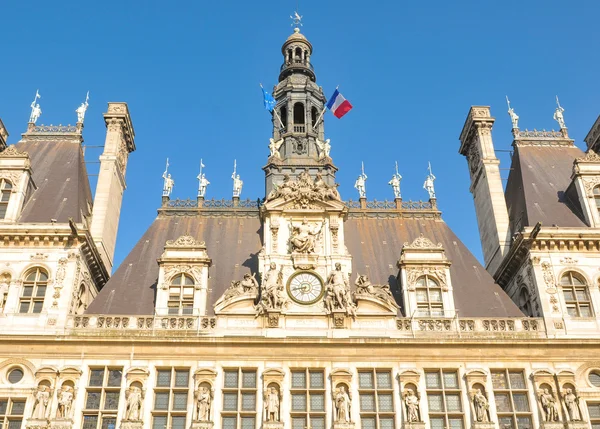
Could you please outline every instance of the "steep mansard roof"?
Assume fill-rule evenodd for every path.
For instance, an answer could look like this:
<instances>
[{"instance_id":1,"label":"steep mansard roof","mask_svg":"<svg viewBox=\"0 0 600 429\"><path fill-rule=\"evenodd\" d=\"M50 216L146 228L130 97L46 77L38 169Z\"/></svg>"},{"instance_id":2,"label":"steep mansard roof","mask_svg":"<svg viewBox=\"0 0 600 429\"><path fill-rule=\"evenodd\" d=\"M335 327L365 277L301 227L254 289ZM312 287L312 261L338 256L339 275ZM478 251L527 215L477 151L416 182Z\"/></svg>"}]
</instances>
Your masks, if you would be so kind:
<instances>
[{"instance_id":1,"label":"steep mansard roof","mask_svg":"<svg viewBox=\"0 0 600 429\"><path fill-rule=\"evenodd\" d=\"M33 180L37 188L29 195L18 221L22 223L35 222L48 223L53 218L60 223L66 223L71 216L75 222L82 222L84 216L90 216L93 201L82 149L79 142L69 141L22 141L15 146L19 151L28 153L31 159L33 174Z\"/></svg>"},{"instance_id":2,"label":"steep mansard roof","mask_svg":"<svg viewBox=\"0 0 600 429\"><path fill-rule=\"evenodd\" d=\"M585 155L580 149L574 146L527 145L522 146L516 144L505 194L511 225L516 225L517 229L527 226L534 226L538 222L542 222L542 226L579 227L586 227L578 202L574 199L577 195L571 195L567 192L571 181L571 174L574 160Z\"/></svg>"},{"instance_id":3,"label":"steep mansard roof","mask_svg":"<svg viewBox=\"0 0 600 429\"><path fill-rule=\"evenodd\" d=\"M166 241L176 239L181 235L188 234L206 243L207 252L212 261L210 269L208 305L211 314L213 305L233 280L240 280L245 272L258 272L258 254L262 247L262 226L257 211L254 217L237 217L232 212L225 216L211 217L199 216L168 216L160 214L133 249L87 310L87 314L115 314L150 315L154 313L156 288L159 270L157 260L161 256ZM350 217L344 224L346 245L353 259L352 285L358 273L368 275L374 284L388 283L398 300L399 296L399 286L396 281L397 264L404 242L411 242L422 233L436 243L441 242L451 263L451 275L456 307L461 317L517 317L523 314L443 221L437 220L390 218L386 219Z\"/></svg>"}]
</instances>

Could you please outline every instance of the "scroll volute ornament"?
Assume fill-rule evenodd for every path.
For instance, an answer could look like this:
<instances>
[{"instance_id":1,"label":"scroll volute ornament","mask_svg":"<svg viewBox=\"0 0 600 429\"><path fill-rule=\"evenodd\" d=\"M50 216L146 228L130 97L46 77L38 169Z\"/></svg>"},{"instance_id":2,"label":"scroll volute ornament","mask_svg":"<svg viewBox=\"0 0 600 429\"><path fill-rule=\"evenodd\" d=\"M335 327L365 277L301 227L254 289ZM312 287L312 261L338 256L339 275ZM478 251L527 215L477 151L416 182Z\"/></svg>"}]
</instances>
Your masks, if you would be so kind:
<instances>
[{"instance_id":1,"label":"scroll volute ornament","mask_svg":"<svg viewBox=\"0 0 600 429\"><path fill-rule=\"evenodd\" d=\"M419 390L421 375L419 371L415 369L410 369L402 372L398 376L402 398L404 417L403 429L424 429L425 425L420 408L422 398Z\"/></svg>"}]
</instances>

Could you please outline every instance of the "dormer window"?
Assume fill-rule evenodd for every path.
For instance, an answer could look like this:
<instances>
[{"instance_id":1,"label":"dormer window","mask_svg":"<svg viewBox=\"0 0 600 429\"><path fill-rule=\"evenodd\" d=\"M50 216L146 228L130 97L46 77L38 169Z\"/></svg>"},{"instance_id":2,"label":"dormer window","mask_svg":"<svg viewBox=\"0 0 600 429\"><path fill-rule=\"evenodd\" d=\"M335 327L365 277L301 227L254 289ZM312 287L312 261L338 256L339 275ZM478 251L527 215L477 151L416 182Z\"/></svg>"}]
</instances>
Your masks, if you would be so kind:
<instances>
[{"instance_id":1,"label":"dormer window","mask_svg":"<svg viewBox=\"0 0 600 429\"><path fill-rule=\"evenodd\" d=\"M0 219L5 219L8 207L9 202L12 192L13 186L11 182L5 179L0 179Z\"/></svg>"},{"instance_id":2,"label":"dormer window","mask_svg":"<svg viewBox=\"0 0 600 429\"><path fill-rule=\"evenodd\" d=\"M38 267L29 271L23 282L23 288L19 304L19 313L41 313L43 306L48 283L48 275L46 271Z\"/></svg>"},{"instance_id":3,"label":"dormer window","mask_svg":"<svg viewBox=\"0 0 600 429\"><path fill-rule=\"evenodd\" d=\"M415 283L418 315L421 316L443 316L443 312L442 290L437 280L427 274L418 278Z\"/></svg>"},{"instance_id":4,"label":"dormer window","mask_svg":"<svg viewBox=\"0 0 600 429\"><path fill-rule=\"evenodd\" d=\"M173 315L189 315L193 314L194 298L194 290L195 290L193 278L186 274L181 273L173 277L169 287L168 310L168 314Z\"/></svg>"},{"instance_id":5,"label":"dormer window","mask_svg":"<svg viewBox=\"0 0 600 429\"><path fill-rule=\"evenodd\" d=\"M562 289L567 312L571 317L592 317L591 301L586 280L580 275L572 271L567 271L561 278L560 282Z\"/></svg>"}]
</instances>

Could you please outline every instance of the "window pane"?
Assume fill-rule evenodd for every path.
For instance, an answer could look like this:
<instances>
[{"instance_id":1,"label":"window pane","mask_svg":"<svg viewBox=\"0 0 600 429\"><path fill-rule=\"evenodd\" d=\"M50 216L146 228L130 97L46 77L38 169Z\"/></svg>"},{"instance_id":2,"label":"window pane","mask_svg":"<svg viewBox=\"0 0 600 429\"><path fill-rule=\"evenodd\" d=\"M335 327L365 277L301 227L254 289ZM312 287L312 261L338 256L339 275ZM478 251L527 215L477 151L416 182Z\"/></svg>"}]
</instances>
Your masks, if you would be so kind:
<instances>
[{"instance_id":1,"label":"window pane","mask_svg":"<svg viewBox=\"0 0 600 429\"><path fill-rule=\"evenodd\" d=\"M591 419L592 418L600 418L600 404L588 404L588 411Z\"/></svg>"},{"instance_id":2,"label":"window pane","mask_svg":"<svg viewBox=\"0 0 600 429\"><path fill-rule=\"evenodd\" d=\"M575 296L573 291L574 290L565 288L563 291L565 301L575 301Z\"/></svg>"},{"instance_id":3,"label":"window pane","mask_svg":"<svg viewBox=\"0 0 600 429\"><path fill-rule=\"evenodd\" d=\"M424 303L428 301L427 291L424 289L417 289L416 292L416 296L417 302L422 303Z\"/></svg>"},{"instance_id":4,"label":"window pane","mask_svg":"<svg viewBox=\"0 0 600 429\"><path fill-rule=\"evenodd\" d=\"M324 417L317 417L311 416L310 419L310 424L312 428L313 429L325 429L325 421Z\"/></svg>"},{"instance_id":5,"label":"window pane","mask_svg":"<svg viewBox=\"0 0 600 429\"><path fill-rule=\"evenodd\" d=\"M255 427L255 418L253 417L245 416L241 418L241 429L254 429Z\"/></svg>"},{"instance_id":6,"label":"window pane","mask_svg":"<svg viewBox=\"0 0 600 429\"><path fill-rule=\"evenodd\" d=\"M98 416L92 415L84 415L83 422L83 429L96 429L97 427L98 420Z\"/></svg>"},{"instance_id":7,"label":"window pane","mask_svg":"<svg viewBox=\"0 0 600 429\"><path fill-rule=\"evenodd\" d=\"M584 280L577 275L573 273L572 274L571 276L572 280L572 284L575 285L584 285L586 284Z\"/></svg>"},{"instance_id":8,"label":"window pane","mask_svg":"<svg viewBox=\"0 0 600 429\"><path fill-rule=\"evenodd\" d=\"M377 377L377 387L380 389L390 389L392 388L391 381L391 375L390 373L386 371L387 372L378 372L376 373Z\"/></svg>"},{"instance_id":9,"label":"window pane","mask_svg":"<svg viewBox=\"0 0 600 429\"><path fill-rule=\"evenodd\" d=\"M108 386L113 387L120 387L121 384L122 372L121 370L109 370L107 387Z\"/></svg>"},{"instance_id":10,"label":"window pane","mask_svg":"<svg viewBox=\"0 0 600 429\"><path fill-rule=\"evenodd\" d=\"M32 313L37 314L41 313L43 306L43 301L35 301L33 304L33 306Z\"/></svg>"},{"instance_id":11,"label":"window pane","mask_svg":"<svg viewBox=\"0 0 600 429\"><path fill-rule=\"evenodd\" d=\"M580 305L580 316L583 317L591 317L592 315L590 307L588 304L584 304Z\"/></svg>"},{"instance_id":12,"label":"window pane","mask_svg":"<svg viewBox=\"0 0 600 429\"><path fill-rule=\"evenodd\" d=\"M586 289L578 289L576 290L577 300L580 301L587 301L589 300L588 295Z\"/></svg>"},{"instance_id":13,"label":"window pane","mask_svg":"<svg viewBox=\"0 0 600 429\"><path fill-rule=\"evenodd\" d=\"M517 417L517 423L518 429L531 429L533 428L531 418L529 417Z\"/></svg>"},{"instance_id":14,"label":"window pane","mask_svg":"<svg viewBox=\"0 0 600 429\"><path fill-rule=\"evenodd\" d=\"M95 410L99 409L100 405L101 392L88 392L87 395L86 404L85 408L91 410Z\"/></svg>"},{"instance_id":15,"label":"window pane","mask_svg":"<svg viewBox=\"0 0 600 429\"><path fill-rule=\"evenodd\" d=\"M443 402L442 395L440 394L428 394L428 398L429 410L432 412L440 412L444 411L443 408Z\"/></svg>"},{"instance_id":16,"label":"window pane","mask_svg":"<svg viewBox=\"0 0 600 429\"><path fill-rule=\"evenodd\" d=\"M379 412L392 412L393 410L392 395L390 394L379 394L378 397L378 402Z\"/></svg>"},{"instance_id":17,"label":"window pane","mask_svg":"<svg viewBox=\"0 0 600 429\"><path fill-rule=\"evenodd\" d=\"M187 285L194 285L194 282L192 278L184 275L184 284Z\"/></svg>"},{"instance_id":18,"label":"window pane","mask_svg":"<svg viewBox=\"0 0 600 429\"><path fill-rule=\"evenodd\" d=\"M514 429L513 426L513 418L511 417L499 417L499 428L502 429Z\"/></svg>"},{"instance_id":19,"label":"window pane","mask_svg":"<svg viewBox=\"0 0 600 429\"><path fill-rule=\"evenodd\" d=\"M462 418L449 418L449 425L450 429L462 429L463 427L463 422Z\"/></svg>"},{"instance_id":20,"label":"window pane","mask_svg":"<svg viewBox=\"0 0 600 429\"><path fill-rule=\"evenodd\" d=\"M7 205L8 204L0 204L0 219L4 219L6 217Z\"/></svg>"},{"instance_id":21,"label":"window pane","mask_svg":"<svg viewBox=\"0 0 600 429\"><path fill-rule=\"evenodd\" d=\"M38 286L36 290L35 296L38 297L45 297L46 291L46 286Z\"/></svg>"},{"instance_id":22,"label":"window pane","mask_svg":"<svg viewBox=\"0 0 600 429\"><path fill-rule=\"evenodd\" d=\"M19 312L22 313L27 313L29 310L29 302L27 301L25 302L21 302L19 308Z\"/></svg>"},{"instance_id":23,"label":"window pane","mask_svg":"<svg viewBox=\"0 0 600 429\"><path fill-rule=\"evenodd\" d=\"M430 423L431 429L445 429L445 425L444 420L445 419L436 417L437 418L430 418Z\"/></svg>"},{"instance_id":24,"label":"window pane","mask_svg":"<svg viewBox=\"0 0 600 429\"><path fill-rule=\"evenodd\" d=\"M102 419L102 423L101 428L104 429L115 429L116 425L116 417L103 417Z\"/></svg>"},{"instance_id":25,"label":"window pane","mask_svg":"<svg viewBox=\"0 0 600 429\"><path fill-rule=\"evenodd\" d=\"M242 393L242 410L247 411L254 411L256 408L256 394L254 393Z\"/></svg>"},{"instance_id":26,"label":"window pane","mask_svg":"<svg viewBox=\"0 0 600 429\"><path fill-rule=\"evenodd\" d=\"M526 389L525 381L524 380L523 373L521 372L510 372L509 375L511 387L513 389Z\"/></svg>"},{"instance_id":27,"label":"window pane","mask_svg":"<svg viewBox=\"0 0 600 429\"><path fill-rule=\"evenodd\" d=\"M188 387L189 375L189 371L185 370L176 370L175 373L175 387Z\"/></svg>"},{"instance_id":28,"label":"window pane","mask_svg":"<svg viewBox=\"0 0 600 429\"><path fill-rule=\"evenodd\" d=\"M43 282L48 280L48 276L46 272L44 271L39 271L38 280Z\"/></svg>"},{"instance_id":29,"label":"window pane","mask_svg":"<svg viewBox=\"0 0 600 429\"><path fill-rule=\"evenodd\" d=\"M154 409L157 410L168 410L169 406L169 393L167 392L157 392L155 395L155 404Z\"/></svg>"},{"instance_id":30,"label":"window pane","mask_svg":"<svg viewBox=\"0 0 600 429\"><path fill-rule=\"evenodd\" d=\"M311 394L310 397L310 405L311 411L324 411L324 402L325 402L323 394Z\"/></svg>"},{"instance_id":31,"label":"window pane","mask_svg":"<svg viewBox=\"0 0 600 429\"><path fill-rule=\"evenodd\" d=\"M446 397L446 407L447 411L458 412L462 411L461 403L459 395L451 394L447 394Z\"/></svg>"},{"instance_id":32,"label":"window pane","mask_svg":"<svg viewBox=\"0 0 600 429\"><path fill-rule=\"evenodd\" d=\"M0 399L0 416L4 416L6 413L8 406L8 400L6 400Z\"/></svg>"},{"instance_id":33,"label":"window pane","mask_svg":"<svg viewBox=\"0 0 600 429\"><path fill-rule=\"evenodd\" d=\"M177 392L173 394L173 409L176 410L186 410L187 406L187 392Z\"/></svg>"},{"instance_id":34,"label":"window pane","mask_svg":"<svg viewBox=\"0 0 600 429\"><path fill-rule=\"evenodd\" d=\"M360 397L360 407L361 411L375 411L375 398L373 394L361 394Z\"/></svg>"},{"instance_id":35,"label":"window pane","mask_svg":"<svg viewBox=\"0 0 600 429\"><path fill-rule=\"evenodd\" d=\"M359 388L364 389L373 389L374 387L373 376L372 372L359 372Z\"/></svg>"},{"instance_id":36,"label":"window pane","mask_svg":"<svg viewBox=\"0 0 600 429\"><path fill-rule=\"evenodd\" d=\"M305 429L306 425L306 419L303 417L293 417L292 420L292 429Z\"/></svg>"},{"instance_id":37,"label":"window pane","mask_svg":"<svg viewBox=\"0 0 600 429\"><path fill-rule=\"evenodd\" d=\"M223 429L235 429L237 425L236 418L237 417L233 417L227 416L228 417L223 417Z\"/></svg>"},{"instance_id":38,"label":"window pane","mask_svg":"<svg viewBox=\"0 0 600 429\"><path fill-rule=\"evenodd\" d=\"M157 373L157 387L170 387L171 383L171 370L159 370Z\"/></svg>"},{"instance_id":39,"label":"window pane","mask_svg":"<svg viewBox=\"0 0 600 429\"><path fill-rule=\"evenodd\" d=\"M306 379L305 372L303 371L293 371L291 375L292 388L297 388L302 389L306 388Z\"/></svg>"},{"instance_id":40,"label":"window pane","mask_svg":"<svg viewBox=\"0 0 600 429\"><path fill-rule=\"evenodd\" d=\"M362 418L361 419L361 425L362 429L376 429L375 417L364 417Z\"/></svg>"},{"instance_id":41,"label":"window pane","mask_svg":"<svg viewBox=\"0 0 600 429\"><path fill-rule=\"evenodd\" d=\"M426 375L426 386L427 388L440 389L441 387L441 383L440 376L438 372L428 372L424 375Z\"/></svg>"},{"instance_id":42,"label":"window pane","mask_svg":"<svg viewBox=\"0 0 600 429\"><path fill-rule=\"evenodd\" d=\"M103 384L104 373L104 369L92 369L90 372L90 377L89 386L102 386Z\"/></svg>"},{"instance_id":43,"label":"window pane","mask_svg":"<svg viewBox=\"0 0 600 429\"><path fill-rule=\"evenodd\" d=\"M310 377L310 387L314 389L323 389L324 387L324 373L320 371L311 371L310 373L309 371Z\"/></svg>"},{"instance_id":44,"label":"window pane","mask_svg":"<svg viewBox=\"0 0 600 429\"><path fill-rule=\"evenodd\" d=\"M507 412L512 412L510 400L509 395L505 393L495 393L495 397L497 410L498 413Z\"/></svg>"},{"instance_id":45,"label":"window pane","mask_svg":"<svg viewBox=\"0 0 600 429\"><path fill-rule=\"evenodd\" d=\"M119 392L105 392L105 394L104 409L109 410L116 410L118 409L119 397Z\"/></svg>"},{"instance_id":46,"label":"window pane","mask_svg":"<svg viewBox=\"0 0 600 429\"><path fill-rule=\"evenodd\" d=\"M33 286L25 286L23 290L23 292L22 296L25 297L31 297L33 294Z\"/></svg>"},{"instance_id":47,"label":"window pane","mask_svg":"<svg viewBox=\"0 0 600 429\"><path fill-rule=\"evenodd\" d=\"M573 306L569 306L571 307L567 307L567 311L569 315L569 316L574 317L578 317L579 315L577 311L577 308Z\"/></svg>"},{"instance_id":48,"label":"window pane","mask_svg":"<svg viewBox=\"0 0 600 429\"><path fill-rule=\"evenodd\" d=\"M306 394L301 394L296 393L292 394L292 411L306 411Z\"/></svg>"},{"instance_id":49,"label":"window pane","mask_svg":"<svg viewBox=\"0 0 600 429\"><path fill-rule=\"evenodd\" d=\"M224 393L223 398L223 409L229 411L237 411L237 393Z\"/></svg>"},{"instance_id":50,"label":"window pane","mask_svg":"<svg viewBox=\"0 0 600 429\"><path fill-rule=\"evenodd\" d=\"M8 380L11 384L15 384L22 380L24 374L22 370L18 368L15 368L10 371L8 375ZM13 402L13 408L15 403L16 402Z\"/></svg>"},{"instance_id":51,"label":"window pane","mask_svg":"<svg viewBox=\"0 0 600 429\"><path fill-rule=\"evenodd\" d=\"M508 385L504 371L502 372L492 372L492 380L493 388L496 389L508 389Z\"/></svg>"},{"instance_id":52,"label":"window pane","mask_svg":"<svg viewBox=\"0 0 600 429\"><path fill-rule=\"evenodd\" d=\"M442 297L441 290L436 288L429 290L429 295L431 303L432 302L442 302Z\"/></svg>"},{"instance_id":53,"label":"window pane","mask_svg":"<svg viewBox=\"0 0 600 429\"><path fill-rule=\"evenodd\" d=\"M596 387L600 387L600 373L595 372L591 372L589 375L589 379L591 384Z\"/></svg>"},{"instance_id":54,"label":"window pane","mask_svg":"<svg viewBox=\"0 0 600 429\"><path fill-rule=\"evenodd\" d=\"M171 420L171 429L184 429L185 427L185 417L183 416L173 416Z\"/></svg>"},{"instance_id":55,"label":"window pane","mask_svg":"<svg viewBox=\"0 0 600 429\"><path fill-rule=\"evenodd\" d=\"M393 418L389 417L383 417L385 418L380 418L380 429L393 429L394 427L394 422Z\"/></svg>"},{"instance_id":56,"label":"window pane","mask_svg":"<svg viewBox=\"0 0 600 429\"><path fill-rule=\"evenodd\" d=\"M25 401L13 401L12 404L11 411L10 415L23 415L24 413L25 405Z\"/></svg>"},{"instance_id":57,"label":"window pane","mask_svg":"<svg viewBox=\"0 0 600 429\"><path fill-rule=\"evenodd\" d=\"M152 429L166 429L167 421L167 417L165 416L154 416L153 422Z\"/></svg>"},{"instance_id":58,"label":"window pane","mask_svg":"<svg viewBox=\"0 0 600 429\"><path fill-rule=\"evenodd\" d=\"M10 419L8 425L8 429L20 429L22 425L22 419Z\"/></svg>"},{"instance_id":59,"label":"window pane","mask_svg":"<svg viewBox=\"0 0 600 429\"><path fill-rule=\"evenodd\" d=\"M444 387L447 389L457 389L458 387L458 381L457 374L454 372L445 372L443 373L444 379Z\"/></svg>"},{"instance_id":60,"label":"window pane","mask_svg":"<svg viewBox=\"0 0 600 429\"><path fill-rule=\"evenodd\" d=\"M242 374L242 388L256 388L256 372L254 371L243 371Z\"/></svg>"},{"instance_id":61,"label":"window pane","mask_svg":"<svg viewBox=\"0 0 600 429\"><path fill-rule=\"evenodd\" d=\"M529 406L527 396L526 394L515 394L517 393L513 394L513 399L516 411L519 412L529 412Z\"/></svg>"}]
</instances>

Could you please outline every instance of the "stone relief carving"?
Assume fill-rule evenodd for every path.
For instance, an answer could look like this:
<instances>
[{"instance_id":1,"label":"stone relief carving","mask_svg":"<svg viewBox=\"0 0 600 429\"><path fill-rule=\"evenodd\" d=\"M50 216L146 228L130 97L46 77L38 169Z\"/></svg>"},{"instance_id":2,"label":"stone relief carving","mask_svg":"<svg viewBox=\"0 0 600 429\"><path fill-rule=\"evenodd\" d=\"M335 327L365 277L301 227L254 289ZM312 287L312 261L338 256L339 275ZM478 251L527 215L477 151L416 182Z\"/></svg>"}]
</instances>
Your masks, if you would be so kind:
<instances>
[{"instance_id":1,"label":"stone relief carving","mask_svg":"<svg viewBox=\"0 0 600 429\"><path fill-rule=\"evenodd\" d=\"M570 257L565 257L560 260L560 264L561 263L565 265L573 265L578 263L578 260Z\"/></svg>"},{"instance_id":2,"label":"stone relief carving","mask_svg":"<svg viewBox=\"0 0 600 429\"><path fill-rule=\"evenodd\" d=\"M320 161L330 157L330 151L331 147L330 143L330 139L326 139L324 142L320 141L317 137L316 142L317 147L319 150L319 159Z\"/></svg>"},{"instance_id":3,"label":"stone relief carving","mask_svg":"<svg viewBox=\"0 0 600 429\"><path fill-rule=\"evenodd\" d=\"M486 396L482 393L481 389L475 389L471 394L473 405L475 412L474 418L476 422L489 423L489 414L488 416L489 404Z\"/></svg>"},{"instance_id":4,"label":"stone relief carving","mask_svg":"<svg viewBox=\"0 0 600 429\"><path fill-rule=\"evenodd\" d=\"M415 290L417 280L424 275L428 275L433 277L438 280L443 290L448 290L446 271L445 267L433 266L419 266L417 267L406 267L405 269L407 278L407 282L408 290Z\"/></svg>"},{"instance_id":5,"label":"stone relief carving","mask_svg":"<svg viewBox=\"0 0 600 429\"><path fill-rule=\"evenodd\" d=\"M8 273L4 273L0 275L0 310L2 310L10 287L11 277L12 276Z\"/></svg>"},{"instance_id":6,"label":"stone relief carving","mask_svg":"<svg viewBox=\"0 0 600 429\"><path fill-rule=\"evenodd\" d=\"M206 385L200 385L194 394L195 396L195 410L196 420L199 421L206 422L211 421L211 409L212 401L214 397L214 389L213 389Z\"/></svg>"},{"instance_id":7,"label":"stone relief carving","mask_svg":"<svg viewBox=\"0 0 600 429\"><path fill-rule=\"evenodd\" d=\"M277 422L281 421L280 414L280 401L281 403L280 393L275 386L271 386L264 390L264 400L265 416L264 418L266 422Z\"/></svg>"},{"instance_id":8,"label":"stone relief carving","mask_svg":"<svg viewBox=\"0 0 600 429\"><path fill-rule=\"evenodd\" d=\"M283 183L271 191L266 200L268 202L278 198L282 198L286 201L294 202L294 208L312 208L315 201L323 202L330 200L340 200L340 196L337 190L337 184L334 186L329 186L325 183L320 174L317 174L314 181L307 171L303 171L296 180L292 180L288 175L284 176Z\"/></svg>"},{"instance_id":9,"label":"stone relief carving","mask_svg":"<svg viewBox=\"0 0 600 429\"><path fill-rule=\"evenodd\" d=\"M396 303L390 290L389 285L385 284L379 285L373 285L370 281L367 275L362 275L358 274L358 276L355 282L356 289L355 294L355 298L363 296L368 296L376 298L386 303L392 307L398 307Z\"/></svg>"},{"instance_id":10,"label":"stone relief carving","mask_svg":"<svg viewBox=\"0 0 600 429\"><path fill-rule=\"evenodd\" d=\"M134 386L130 386L126 391L126 409L124 419L131 421L137 421L141 420L142 412L142 406L144 395L143 390L138 387Z\"/></svg>"},{"instance_id":11,"label":"stone relief carving","mask_svg":"<svg viewBox=\"0 0 600 429\"><path fill-rule=\"evenodd\" d=\"M420 400L413 390L414 389L406 388L403 393L402 396L405 409L406 420L411 423L419 422L421 421L420 414L420 407L419 402Z\"/></svg>"},{"instance_id":12,"label":"stone relief carving","mask_svg":"<svg viewBox=\"0 0 600 429\"><path fill-rule=\"evenodd\" d=\"M17 191L17 187L20 181L22 175L22 171L1 171L0 174L0 178L7 180L13 184L12 192L16 192Z\"/></svg>"},{"instance_id":13,"label":"stone relief carving","mask_svg":"<svg viewBox=\"0 0 600 429\"><path fill-rule=\"evenodd\" d=\"M582 421L582 415L581 411L579 407L579 397L575 394L571 388L566 388L564 392L563 401L565 407L567 411L567 419L570 421Z\"/></svg>"},{"instance_id":14,"label":"stone relief carving","mask_svg":"<svg viewBox=\"0 0 600 429\"><path fill-rule=\"evenodd\" d=\"M278 250L278 241L279 221L275 219L271 218L270 228L271 232L272 252L277 254Z\"/></svg>"},{"instance_id":15,"label":"stone relief carving","mask_svg":"<svg viewBox=\"0 0 600 429\"><path fill-rule=\"evenodd\" d=\"M163 282L160 287L164 290L168 289L169 284L173 276L183 273L188 274L194 278L194 285L196 290L200 290L202 283L202 273L200 267L189 265L176 265L165 267L164 276Z\"/></svg>"},{"instance_id":16,"label":"stone relief carving","mask_svg":"<svg viewBox=\"0 0 600 429\"><path fill-rule=\"evenodd\" d=\"M166 242L166 246L173 247L205 247L205 242L196 240L193 236L187 235L183 235L175 240L169 240Z\"/></svg>"},{"instance_id":17,"label":"stone relief carving","mask_svg":"<svg viewBox=\"0 0 600 429\"><path fill-rule=\"evenodd\" d=\"M600 157L597 153L590 149L585 155L584 157L577 158L576 161L579 162L600 162Z\"/></svg>"},{"instance_id":18,"label":"stone relief carving","mask_svg":"<svg viewBox=\"0 0 600 429\"><path fill-rule=\"evenodd\" d=\"M0 157L19 157L28 156L27 152L19 152L15 145L9 145L4 151L0 152Z\"/></svg>"},{"instance_id":19,"label":"stone relief carving","mask_svg":"<svg viewBox=\"0 0 600 429\"><path fill-rule=\"evenodd\" d=\"M411 243L405 242L402 249L443 249L443 245L440 243L434 244L431 240L427 238L421 233L419 237L418 237Z\"/></svg>"},{"instance_id":20,"label":"stone relief carving","mask_svg":"<svg viewBox=\"0 0 600 429\"><path fill-rule=\"evenodd\" d=\"M315 245L320 236L323 224L313 223L309 223L305 217L300 224L290 223L292 231L290 241L290 243L292 252L309 254L315 252Z\"/></svg>"},{"instance_id":21,"label":"stone relief carving","mask_svg":"<svg viewBox=\"0 0 600 429\"><path fill-rule=\"evenodd\" d=\"M348 279L346 275L342 272L340 263L335 263L335 269L328 275L324 300L324 307L330 312L337 310L344 310L348 316L352 316L354 318L356 315L356 306L352 299L350 292Z\"/></svg>"},{"instance_id":22,"label":"stone relief carving","mask_svg":"<svg viewBox=\"0 0 600 429\"><path fill-rule=\"evenodd\" d=\"M290 139L292 143L293 152L294 152L299 155L307 153L308 147L308 139L305 137L288 137L288 139Z\"/></svg>"},{"instance_id":23,"label":"stone relief carving","mask_svg":"<svg viewBox=\"0 0 600 429\"><path fill-rule=\"evenodd\" d=\"M556 399L552 393L547 388L543 388L538 394L538 400L541 406L543 417L544 422L559 422L559 411Z\"/></svg>"},{"instance_id":24,"label":"stone relief carving","mask_svg":"<svg viewBox=\"0 0 600 429\"><path fill-rule=\"evenodd\" d=\"M600 185L600 178L595 177L597 178L586 178L582 179L583 184L586 191L586 195L589 197L593 197L593 190L596 186Z\"/></svg>"},{"instance_id":25,"label":"stone relief carving","mask_svg":"<svg viewBox=\"0 0 600 429\"><path fill-rule=\"evenodd\" d=\"M61 291L63 287L63 283L66 276L66 266L68 262L68 259L63 257L59 259L58 263L58 267L55 276L55 280L53 284L54 289L53 298L52 308L57 308L58 304L58 299L60 299Z\"/></svg>"},{"instance_id":26,"label":"stone relief carving","mask_svg":"<svg viewBox=\"0 0 600 429\"><path fill-rule=\"evenodd\" d=\"M472 144L469 148L469 149L467 153L467 160L471 174L475 173L479 167L480 163L480 158L479 149L478 149L476 144Z\"/></svg>"},{"instance_id":27,"label":"stone relief carving","mask_svg":"<svg viewBox=\"0 0 600 429\"><path fill-rule=\"evenodd\" d=\"M74 391L72 387L67 385L63 385L58 393L57 397L58 401L58 405L56 417L60 419L67 419L71 418L72 406L74 399Z\"/></svg>"},{"instance_id":28,"label":"stone relief carving","mask_svg":"<svg viewBox=\"0 0 600 429\"><path fill-rule=\"evenodd\" d=\"M216 306L223 302L235 297L245 295L249 297L256 297L258 292L259 285L256 279L256 273L246 273L241 281L232 281L229 288L225 290L223 294L217 301L214 306Z\"/></svg>"},{"instance_id":29,"label":"stone relief carving","mask_svg":"<svg viewBox=\"0 0 600 429\"><path fill-rule=\"evenodd\" d=\"M557 313L561 311L560 310L558 304L558 300L555 296L557 292L556 285L556 281L551 264L545 261L546 262L541 262L541 266L543 275L543 279L546 285L546 291L549 295L549 299L553 312Z\"/></svg>"}]
</instances>

